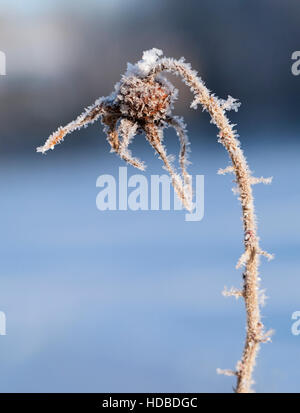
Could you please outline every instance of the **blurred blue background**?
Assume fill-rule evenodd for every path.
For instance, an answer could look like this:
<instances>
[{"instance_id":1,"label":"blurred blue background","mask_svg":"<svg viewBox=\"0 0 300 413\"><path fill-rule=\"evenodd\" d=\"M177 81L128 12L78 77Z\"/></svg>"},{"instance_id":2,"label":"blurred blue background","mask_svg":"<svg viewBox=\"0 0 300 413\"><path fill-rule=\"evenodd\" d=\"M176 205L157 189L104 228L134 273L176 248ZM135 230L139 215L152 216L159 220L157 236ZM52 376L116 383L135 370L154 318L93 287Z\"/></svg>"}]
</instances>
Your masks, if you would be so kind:
<instances>
[{"instance_id":1,"label":"blurred blue background","mask_svg":"<svg viewBox=\"0 0 300 413\"><path fill-rule=\"evenodd\" d=\"M160 211L99 211L96 207L96 178L102 174L118 175L122 161L110 152L100 123L68 136L65 142L45 157L35 153L35 147L41 145L52 131L71 120L98 97L109 94L125 69L127 61L134 62L141 58L142 51L154 47L162 48L167 56L184 57L200 72L208 87L221 97L233 96L243 101L239 113L229 113L230 119L236 124L251 168L256 176L275 176L272 186L257 185L254 189L262 248L276 254L276 260L261 265L262 286L269 298L263 312L265 326L276 330L273 342L262 346L255 372L256 392L300 392L300 337L291 334L292 313L300 309L299 246L299 108L300 77L291 74L292 52L300 49L300 4L297 0L226 1L209 0L181 2L176 0L44 1L1 1L0 48L7 56L7 76L0 76L0 140L1 224L0 309L7 315L7 336L0 336L0 392L231 392L236 380L216 374L216 368L233 368L241 355L245 333L244 302L222 296L223 287L241 286L241 272L233 268L242 250L242 233L239 203L231 191L233 177L216 175L218 169L228 165L228 157L216 138L217 132L205 113L188 109L192 94L171 76L181 96L173 112L185 116L191 141L191 174L205 174L205 216L201 222L185 222L184 212ZM147 162L146 176L163 173L160 162L142 136L138 136L132 146L132 151ZM169 154L179 152L177 140L170 130L165 138ZM129 176L138 172L128 167Z\"/></svg>"}]
</instances>

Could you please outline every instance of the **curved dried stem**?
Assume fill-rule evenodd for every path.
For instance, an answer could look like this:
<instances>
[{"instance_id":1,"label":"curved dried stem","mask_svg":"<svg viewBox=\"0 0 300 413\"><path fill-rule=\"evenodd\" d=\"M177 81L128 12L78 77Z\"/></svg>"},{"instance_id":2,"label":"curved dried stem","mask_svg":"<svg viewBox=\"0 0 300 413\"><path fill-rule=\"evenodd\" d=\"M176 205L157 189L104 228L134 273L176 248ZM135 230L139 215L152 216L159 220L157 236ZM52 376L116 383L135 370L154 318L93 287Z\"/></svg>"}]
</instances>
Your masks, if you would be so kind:
<instances>
[{"instance_id":1,"label":"curved dried stem","mask_svg":"<svg viewBox=\"0 0 300 413\"><path fill-rule=\"evenodd\" d=\"M192 208L190 202L190 201L186 195L183 183L178 175L174 170L167 155L162 142L162 131L158 127L151 123L147 123L144 128L147 139L151 145L158 154L164 163L166 169L169 173L171 177L173 186L179 198L187 209L189 210Z\"/></svg>"},{"instance_id":2,"label":"curved dried stem","mask_svg":"<svg viewBox=\"0 0 300 413\"><path fill-rule=\"evenodd\" d=\"M264 335L260 313L258 291L259 283L258 274L259 258L258 256L261 252L259 245L257 233L256 220L253 201L252 186L253 181L246 160L240 147L240 143L235 132L234 127L229 121L225 114L225 110L236 109L237 105L236 101L231 98L230 102L226 105L211 93L204 84L195 71L187 64L182 59L178 61L166 58L160 58L149 72L149 76L155 76L161 72L166 71L180 76L191 89L194 94L195 98L192 104L194 108L199 104L211 115L211 122L215 124L219 130L219 141L226 149L230 157L238 186L240 199L242 207L242 213L244 232L244 242L245 252L241 261L245 261L245 270L243 275L244 281L242 297L244 297L247 316L247 331L242 358L238 365L236 373L237 379L236 393L240 393L251 392L252 376L253 370L260 343ZM226 172L232 170L231 168L227 168Z\"/></svg>"},{"instance_id":3,"label":"curved dried stem","mask_svg":"<svg viewBox=\"0 0 300 413\"><path fill-rule=\"evenodd\" d=\"M143 171L145 168L144 164L137 159L136 158L132 158L130 153L127 148L136 131L135 125L131 122L126 120L122 120L119 127L117 127L118 117L114 115L107 114L106 116L103 116L102 121L106 126L105 130L107 134L107 140L111 147L111 152L115 152L124 160L133 166ZM119 133L122 137L122 141L119 140Z\"/></svg>"},{"instance_id":4,"label":"curved dried stem","mask_svg":"<svg viewBox=\"0 0 300 413\"><path fill-rule=\"evenodd\" d=\"M145 169L145 164L138 159L131 156L131 151L128 150L128 147L135 135L137 131L138 125L135 123L127 119L123 119L120 121L120 125L118 129L118 133L122 136L122 140L116 152L118 153L120 157L133 166L141 170Z\"/></svg>"},{"instance_id":5,"label":"curved dried stem","mask_svg":"<svg viewBox=\"0 0 300 413\"><path fill-rule=\"evenodd\" d=\"M175 116L173 117L170 116L166 118L166 123L174 128L179 138L180 144L180 148L179 161L182 173L182 176L184 184L185 197L187 197L190 204L192 201L192 181L191 177L187 171L186 166L188 162L187 157L188 152L189 148L189 142L187 134L185 129L185 125L182 119Z\"/></svg>"},{"instance_id":6,"label":"curved dried stem","mask_svg":"<svg viewBox=\"0 0 300 413\"><path fill-rule=\"evenodd\" d=\"M43 146L37 148L36 151L39 152L44 153L50 149L54 149L55 146L63 141L65 136L70 133L84 126L91 124L97 120L103 113L103 98L101 98L96 100L96 102L85 110L82 114L77 117L77 119L69 123L63 127L59 127L57 131L55 132L48 138Z\"/></svg>"}]
</instances>

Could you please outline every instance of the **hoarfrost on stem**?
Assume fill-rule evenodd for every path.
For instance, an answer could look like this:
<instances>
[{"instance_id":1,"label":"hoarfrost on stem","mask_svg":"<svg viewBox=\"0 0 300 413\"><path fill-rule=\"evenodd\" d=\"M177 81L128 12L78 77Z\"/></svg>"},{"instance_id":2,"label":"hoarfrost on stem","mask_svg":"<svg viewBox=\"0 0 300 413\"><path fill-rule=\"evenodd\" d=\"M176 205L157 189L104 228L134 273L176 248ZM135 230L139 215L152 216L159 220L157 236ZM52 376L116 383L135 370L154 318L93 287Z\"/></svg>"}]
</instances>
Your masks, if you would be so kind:
<instances>
[{"instance_id":1,"label":"hoarfrost on stem","mask_svg":"<svg viewBox=\"0 0 300 413\"><path fill-rule=\"evenodd\" d=\"M136 134L144 133L149 143L162 160L165 168L170 174L175 191L187 209L192 210L191 178L186 169L189 145L185 125L181 119L172 115L173 105L178 93L170 82L162 76L163 72L168 72L179 76L192 92L194 97L191 107L196 109L199 104L210 115L211 121L219 129L218 142L222 144L229 154L231 165L223 170L219 170L219 174L234 173L237 190L241 204L244 234L244 251L236 267L243 267L243 289L225 291L225 295L243 297L245 301L247 318L246 338L242 358L238 364L235 372L227 370L219 372L236 375L237 379L236 393L251 392L253 370L260 343L269 340L269 332L265 333L260 314L259 279L259 256L263 255L269 259L273 256L260 249L253 198L252 186L258 183L271 183L271 178L253 178L241 148L235 127L226 116L226 111L232 110L237 111L241 103L230 96L225 100L220 99L210 92L200 77L183 58L178 60L164 57L162 51L154 48L143 53L142 59L135 64L128 64L126 73L121 78L110 96L98 99L93 105L89 107L75 120L53 133L37 151L44 153L62 141L66 135L101 118L112 151L134 167L144 170L144 164L132 156L128 146ZM163 130L167 127L173 127L179 137L180 147L179 159L181 170L181 177L176 171L163 143Z\"/></svg>"}]
</instances>

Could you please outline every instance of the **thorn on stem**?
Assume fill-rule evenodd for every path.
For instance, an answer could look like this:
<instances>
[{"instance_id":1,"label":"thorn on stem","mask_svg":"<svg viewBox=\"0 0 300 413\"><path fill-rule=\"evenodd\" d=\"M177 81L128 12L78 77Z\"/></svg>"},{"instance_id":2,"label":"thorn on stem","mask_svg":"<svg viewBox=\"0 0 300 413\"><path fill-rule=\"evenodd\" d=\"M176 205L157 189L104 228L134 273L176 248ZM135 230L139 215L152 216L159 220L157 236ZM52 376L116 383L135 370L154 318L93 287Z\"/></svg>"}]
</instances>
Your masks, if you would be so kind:
<instances>
[{"instance_id":1,"label":"thorn on stem","mask_svg":"<svg viewBox=\"0 0 300 413\"><path fill-rule=\"evenodd\" d=\"M250 256L250 253L248 249L241 255L241 256L238 261L236 265L236 269L238 269L242 267L244 264L245 266Z\"/></svg>"},{"instance_id":2,"label":"thorn on stem","mask_svg":"<svg viewBox=\"0 0 300 413\"><path fill-rule=\"evenodd\" d=\"M274 259L274 254L268 253L267 251L259 250L258 253L260 255L265 256L268 260L269 261L273 259Z\"/></svg>"},{"instance_id":3,"label":"thorn on stem","mask_svg":"<svg viewBox=\"0 0 300 413\"><path fill-rule=\"evenodd\" d=\"M251 185L259 184L260 183L267 184L271 184L273 179L273 177L263 178L265 177L251 177L250 180Z\"/></svg>"},{"instance_id":4,"label":"thorn on stem","mask_svg":"<svg viewBox=\"0 0 300 413\"><path fill-rule=\"evenodd\" d=\"M271 341L271 337L275 332L275 330L271 329L269 330L260 337L259 342L264 343L271 342L272 340Z\"/></svg>"},{"instance_id":5,"label":"thorn on stem","mask_svg":"<svg viewBox=\"0 0 300 413\"><path fill-rule=\"evenodd\" d=\"M224 175L228 173L234 173L234 169L233 166L227 166L227 167L223 169L221 167L218 171L217 174L220 175Z\"/></svg>"},{"instance_id":6,"label":"thorn on stem","mask_svg":"<svg viewBox=\"0 0 300 413\"><path fill-rule=\"evenodd\" d=\"M243 291L235 288L233 287L229 290L225 287L222 293L222 295L226 297L233 296L237 299L241 297L243 297Z\"/></svg>"},{"instance_id":7,"label":"thorn on stem","mask_svg":"<svg viewBox=\"0 0 300 413\"><path fill-rule=\"evenodd\" d=\"M223 369L217 368L217 374L228 376L237 376L237 372L229 369Z\"/></svg>"}]
</instances>

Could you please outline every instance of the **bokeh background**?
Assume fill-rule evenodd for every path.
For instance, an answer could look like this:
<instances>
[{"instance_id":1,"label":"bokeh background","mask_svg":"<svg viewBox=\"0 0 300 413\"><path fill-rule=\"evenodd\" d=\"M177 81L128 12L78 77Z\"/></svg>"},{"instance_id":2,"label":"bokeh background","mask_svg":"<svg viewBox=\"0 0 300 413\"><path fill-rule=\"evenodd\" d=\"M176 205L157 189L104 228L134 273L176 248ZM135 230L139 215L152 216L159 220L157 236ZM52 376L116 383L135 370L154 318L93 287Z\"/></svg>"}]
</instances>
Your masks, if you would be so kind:
<instances>
[{"instance_id":1,"label":"bokeh background","mask_svg":"<svg viewBox=\"0 0 300 413\"><path fill-rule=\"evenodd\" d=\"M243 102L238 113L228 113L231 120L237 124L242 144L254 174L275 177L272 186L255 186L256 205L262 246L276 255L275 261L261 264L262 286L270 298L263 310L264 324L276 330L273 342L262 346L255 373L256 392L300 392L300 337L291 334L292 312L300 310L299 247L299 188L300 78L291 74L292 52L300 49L300 4L298 0L226 0L97 0L73 1L1 0L0 48L7 56L7 76L0 76L0 177L1 187L0 309L7 315L7 336L0 336L0 392L231 392L235 382L233 378L216 375L216 368L233 368L241 355L245 333L245 315L243 302L221 296L224 285L240 287L241 273L233 268L242 250L242 234L239 203L231 191L232 177L215 175L218 169L228 165L228 156L217 142L215 129L206 113L189 109L191 94L177 79L170 77L181 93L174 111L186 118L191 142L191 173L205 175L205 216L201 222L185 222L183 212L165 211L99 211L96 207L96 178L102 174L118 175L118 167L125 165L110 151L99 123L68 136L64 143L46 156L35 153L35 147L41 145L52 131L71 120L98 97L108 95L128 63L140 60L143 51L156 46L175 59L183 56L200 72L208 87L221 97L232 95ZM162 173L161 164L143 137L138 135L131 149L148 164L146 175ZM165 139L169 153L178 153L177 139L170 131ZM137 172L129 167L129 175Z\"/></svg>"}]
</instances>

